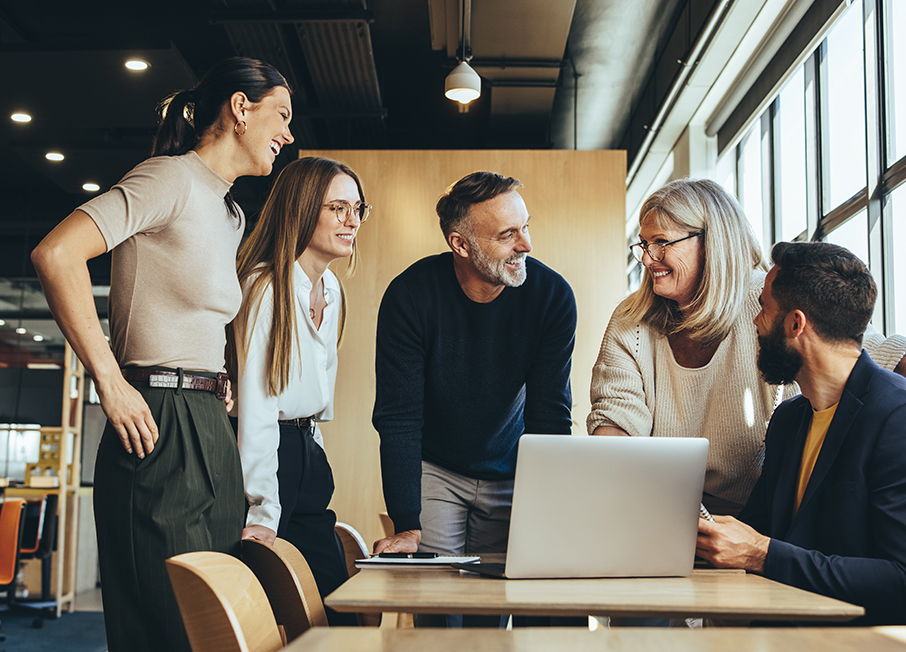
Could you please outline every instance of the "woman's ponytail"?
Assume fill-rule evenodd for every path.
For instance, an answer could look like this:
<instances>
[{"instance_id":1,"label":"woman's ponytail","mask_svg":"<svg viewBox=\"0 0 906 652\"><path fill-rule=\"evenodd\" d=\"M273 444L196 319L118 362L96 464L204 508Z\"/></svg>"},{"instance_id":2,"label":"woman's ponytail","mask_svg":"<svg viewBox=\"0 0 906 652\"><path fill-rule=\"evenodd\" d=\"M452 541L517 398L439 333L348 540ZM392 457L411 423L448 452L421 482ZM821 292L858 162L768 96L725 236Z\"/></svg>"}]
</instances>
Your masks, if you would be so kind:
<instances>
[{"instance_id":1,"label":"woman's ponytail","mask_svg":"<svg viewBox=\"0 0 906 652\"><path fill-rule=\"evenodd\" d=\"M159 127L152 149L152 156L176 156L184 154L193 148L197 140L197 136L194 126L195 90L182 90L174 93L166 97L158 104L157 111L159 118Z\"/></svg>"}]
</instances>

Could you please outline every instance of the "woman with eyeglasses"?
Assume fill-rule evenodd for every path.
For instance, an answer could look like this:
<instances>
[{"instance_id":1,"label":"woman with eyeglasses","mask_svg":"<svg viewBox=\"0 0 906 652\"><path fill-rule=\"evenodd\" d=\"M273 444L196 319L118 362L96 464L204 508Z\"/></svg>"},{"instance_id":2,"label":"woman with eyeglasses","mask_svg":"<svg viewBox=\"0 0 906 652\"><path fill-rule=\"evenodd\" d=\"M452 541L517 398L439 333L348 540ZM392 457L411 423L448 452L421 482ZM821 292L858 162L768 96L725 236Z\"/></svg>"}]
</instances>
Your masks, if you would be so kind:
<instances>
[{"instance_id":1,"label":"woman with eyeglasses","mask_svg":"<svg viewBox=\"0 0 906 652\"><path fill-rule=\"evenodd\" d=\"M326 456L318 423L332 420L337 367L337 349L345 321L345 303L341 283L328 266L334 259L349 258L349 269L354 268L357 231L370 212L358 175L345 164L325 158L306 157L291 163L279 174L257 224L239 253L238 272L243 291L242 307L232 325L230 355L231 376L236 378L236 410L238 414L238 441L249 510L243 535L272 545L277 535L295 545L307 559L323 598L349 578L343 548L334 530L337 516L328 508L334 489L332 472ZM356 625L356 616L327 610L330 625Z\"/></svg>"},{"instance_id":2,"label":"woman with eyeglasses","mask_svg":"<svg viewBox=\"0 0 906 652\"><path fill-rule=\"evenodd\" d=\"M609 435L706 437L710 443L703 502L711 513L736 515L745 504L762 467L765 429L778 402L798 393L798 385L774 386L765 383L757 369L758 341L754 323L767 267L754 232L737 201L713 181L685 179L672 182L647 198L640 211L640 242L630 247L634 256L645 267L640 288L618 306L605 333L591 381L592 410L586 422L590 435ZM863 344L878 363L894 369L906 351L906 339L896 335L888 340L870 329Z\"/></svg>"}]
</instances>

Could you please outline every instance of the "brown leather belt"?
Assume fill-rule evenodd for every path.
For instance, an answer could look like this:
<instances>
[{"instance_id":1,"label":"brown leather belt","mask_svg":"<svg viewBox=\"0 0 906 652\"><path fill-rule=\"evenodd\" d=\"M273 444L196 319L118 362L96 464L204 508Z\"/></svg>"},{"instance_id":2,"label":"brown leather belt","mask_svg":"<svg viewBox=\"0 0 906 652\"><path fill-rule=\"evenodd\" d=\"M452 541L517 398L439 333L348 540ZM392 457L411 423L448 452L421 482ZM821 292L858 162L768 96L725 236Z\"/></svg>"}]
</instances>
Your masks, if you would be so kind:
<instances>
[{"instance_id":1,"label":"brown leather belt","mask_svg":"<svg viewBox=\"0 0 906 652\"><path fill-rule=\"evenodd\" d=\"M131 382L147 382L151 388L166 388L205 391L216 393L217 398L222 399L226 397L228 378L227 373L218 373L216 378L211 378L183 373L179 370L173 371L135 367L126 367L121 370L124 378ZM182 381L180 386L180 376Z\"/></svg>"},{"instance_id":2,"label":"brown leather belt","mask_svg":"<svg viewBox=\"0 0 906 652\"><path fill-rule=\"evenodd\" d=\"M314 417L308 417L304 418L297 418L289 420L278 420L279 425L295 426L302 430L311 430L314 426Z\"/></svg>"}]
</instances>

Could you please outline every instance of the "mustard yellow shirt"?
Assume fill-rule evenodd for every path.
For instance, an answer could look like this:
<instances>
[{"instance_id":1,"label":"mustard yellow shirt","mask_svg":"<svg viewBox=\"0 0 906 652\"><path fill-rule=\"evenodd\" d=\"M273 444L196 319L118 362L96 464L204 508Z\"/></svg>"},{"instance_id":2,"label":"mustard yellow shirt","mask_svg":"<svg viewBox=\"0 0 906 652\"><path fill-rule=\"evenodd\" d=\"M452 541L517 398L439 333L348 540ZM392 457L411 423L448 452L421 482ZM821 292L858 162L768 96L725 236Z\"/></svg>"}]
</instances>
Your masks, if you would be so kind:
<instances>
[{"instance_id":1,"label":"mustard yellow shirt","mask_svg":"<svg viewBox=\"0 0 906 652\"><path fill-rule=\"evenodd\" d=\"M803 452L800 468L797 492L794 507L794 517L798 511L804 494L831 422L839 403L819 412L814 410Z\"/></svg>"}]
</instances>

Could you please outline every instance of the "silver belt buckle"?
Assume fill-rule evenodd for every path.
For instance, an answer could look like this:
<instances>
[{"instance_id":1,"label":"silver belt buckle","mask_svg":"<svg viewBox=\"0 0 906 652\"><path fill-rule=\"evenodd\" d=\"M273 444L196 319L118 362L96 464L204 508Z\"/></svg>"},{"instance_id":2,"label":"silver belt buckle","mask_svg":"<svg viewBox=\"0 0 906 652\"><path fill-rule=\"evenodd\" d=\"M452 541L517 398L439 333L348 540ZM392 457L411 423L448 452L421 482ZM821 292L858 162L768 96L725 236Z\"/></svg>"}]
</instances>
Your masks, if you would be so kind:
<instances>
[{"instance_id":1,"label":"silver belt buckle","mask_svg":"<svg viewBox=\"0 0 906 652\"><path fill-rule=\"evenodd\" d=\"M175 389L178 388L179 382L179 378L177 374L160 372L153 374L149 377L149 386L153 388L171 388Z\"/></svg>"}]
</instances>

